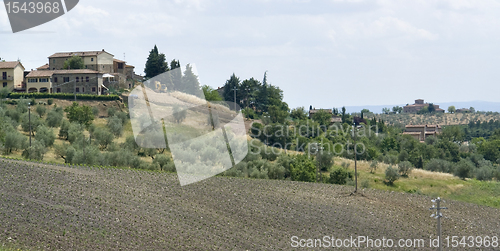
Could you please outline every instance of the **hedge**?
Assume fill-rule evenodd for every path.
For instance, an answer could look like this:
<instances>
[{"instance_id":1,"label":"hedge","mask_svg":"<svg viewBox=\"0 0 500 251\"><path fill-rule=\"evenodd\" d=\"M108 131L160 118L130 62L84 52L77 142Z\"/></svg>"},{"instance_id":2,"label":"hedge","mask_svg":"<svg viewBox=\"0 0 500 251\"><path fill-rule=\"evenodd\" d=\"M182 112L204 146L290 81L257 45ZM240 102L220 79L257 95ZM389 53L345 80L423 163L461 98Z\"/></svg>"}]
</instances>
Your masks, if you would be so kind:
<instances>
[{"instance_id":1,"label":"hedge","mask_svg":"<svg viewBox=\"0 0 500 251\"><path fill-rule=\"evenodd\" d=\"M32 98L38 99L47 98L62 99L66 99L73 100L74 98L74 94L70 93L16 93L10 93L8 97L9 98L14 99L18 99L22 97L31 99ZM121 98L117 95L103 95L83 94L77 94L76 96L77 100L107 100L105 101L114 100L118 100Z\"/></svg>"}]
</instances>

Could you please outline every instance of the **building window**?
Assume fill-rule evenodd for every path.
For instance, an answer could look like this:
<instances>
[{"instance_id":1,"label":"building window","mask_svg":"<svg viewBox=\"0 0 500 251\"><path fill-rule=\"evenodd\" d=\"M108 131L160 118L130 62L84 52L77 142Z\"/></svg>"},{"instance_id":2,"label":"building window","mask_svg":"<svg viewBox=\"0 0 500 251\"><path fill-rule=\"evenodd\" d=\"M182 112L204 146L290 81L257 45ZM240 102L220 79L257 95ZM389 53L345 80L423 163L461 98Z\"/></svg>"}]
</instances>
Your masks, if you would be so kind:
<instances>
[{"instance_id":1,"label":"building window","mask_svg":"<svg viewBox=\"0 0 500 251\"><path fill-rule=\"evenodd\" d=\"M7 86L7 82L3 82L3 87L6 87Z\"/></svg>"},{"instance_id":2,"label":"building window","mask_svg":"<svg viewBox=\"0 0 500 251\"><path fill-rule=\"evenodd\" d=\"M49 82L48 79L49 78L41 78L40 77L39 82L44 83Z\"/></svg>"},{"instance_id":3,"label":"building window","mask_svg":"<svg viewBox=\"0 0 500 251\"><path fill-rule=\"evenodd\" d=\"M86 77L86 82L89 82L89 77Z\"/></svg>"},{"instance_id":4,"label":"building window","mask_svg":"<svg viewBox=\"0 0 500 251\"><path fill-rule=\"evenodd\" d=\"M57 83L58 82L58 78L56 77L54 77L54 82Z\"/></svg>"},{"instance_id":5,"label":"building window","mask_svg":"<svg viewBox=\"0 0 500 251\"><path fill-rule=\"evenodd\" d=\"M63 82L69 82L70 80L70 78L68 77L63 77Z\"/></svg>"},{"instance_id":6,"label":"building window","mask_svg":"<svg viewBox=\"0 0 500 251\"><path fill-rule=\"evenodd\" d=\"M57 62L55 61L57 60L53 59L53 63Z\"/></svg>"},{"instance_id":7,"label":"building window","mask_svg":"<svg viewBox=\"0 0 500 251\"><path fill-rule=\"evenodd\" d=\"M56 92L59 93L61 92L61 88L57 88Z\"/></svg>"},{"instance_id":8,"label":"building window","mask_svg":"<svg viewBox=\"0 0 500 251\"><path fill-rule=\"evenodd\" d=\"M79 82L79 77L76 77L76 82Z\"/></svg>"},{"instance_id":9,"label":"building window","mask_svg":"<svg viewBox=\"0 0 500 251\"><path fill-rule=\"evenodd\" d=\"M84 90L84 87L82 87L82 92L86 92Z\"/></svg>"},{"instance_id":10,"label":"building window","mask_svg":"<svg viewBox=\"0 0 500 251\"><path fill-rule=\"evenodd\" d=\"M7 78L7 72L3 72L2 75L2 79L6 80Z\"/></svg>"},{"instance_id":11,"label":"building window","mask_svg":"<svg viewBox=\"0 0 500 251\"><path fill-rule=\"evenodd\" d=\"M39 82L37 80L39 79L35 78L29 78L28 81L28 83L34 83Z\"/></svg>"},{"instance_id":12,"label":"building window","mask_svg":"<svg viewBox=\"0 0 500 251\"><path fill-rule=\"evenodd\" d=\"M94 58L91 58L92 63L94 60Z\"/></svg>"},{"instance_id":13,"label":"building window","mask_svg":"<svg viewBox=\"0 0 500 251\"><path fill-rule=\"evenodd\" d=\"M76 91L78 94L79 90L79 87L76 87Z\"/></svg>"},{"instance_id":14,"label":"building window","mask_svg":"<svg viewBox=\"0 0 500 251\"><path fill-rule=\"evenodd\" d=\"M92 92L96 92L96 87L92 87Z\"/></svg>"}]
</instances>

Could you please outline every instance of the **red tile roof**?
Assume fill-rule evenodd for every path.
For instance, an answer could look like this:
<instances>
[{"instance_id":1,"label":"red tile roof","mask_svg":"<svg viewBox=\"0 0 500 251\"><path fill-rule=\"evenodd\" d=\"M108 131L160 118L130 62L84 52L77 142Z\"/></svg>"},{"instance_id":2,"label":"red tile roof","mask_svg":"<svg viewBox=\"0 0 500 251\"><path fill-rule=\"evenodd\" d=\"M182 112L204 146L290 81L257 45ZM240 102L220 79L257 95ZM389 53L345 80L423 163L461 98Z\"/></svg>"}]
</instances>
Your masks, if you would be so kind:
<instances>
[{"instance_id":1,"label":"red tile roof","mask_svg":"<svg viewBox=\"0 0 500 251\"><path fill-rule=\"evenodd\" d=\"M13 69L19 64L21 64L22 67L22 64L18 61L7 61L5 62L0 62L0 69Z\"/></svg>"},{"instance_id":2,"label":"red tile roof","mask_svg":"<svg viewBox=\"0 0 500 251\"><path fill-rule=\"evenodd\" d=\"M93 51L75 52L58 52L48 57L51 58L59 58L64 57L81 56L95 56L99 55L103 53L107 53L113 56L113 55L103 50L101 51Z\"/></svg>"},{"instance_id":3,"label":"red tile roof","mask_svg":"<svg viewBox=\"0 0 500 251\"><path fill-rule=\"evenodd\" d=\"M37 68L37 70L46 70L50 69L49 66L48 62L47 64L44 65Z\"/></svg>"},{"instance_id":4,"label":"red tile roof","mask_svg":"<svg viewBox=\"0 0 500 251\"><path fill-rule=\"evenodd\" d=\"M26 74L26 78L35 77L51 77L54 73L54 71L46 70L37 70L35 71L31 71L27 76Z\"/></svg>"}]
</instances>

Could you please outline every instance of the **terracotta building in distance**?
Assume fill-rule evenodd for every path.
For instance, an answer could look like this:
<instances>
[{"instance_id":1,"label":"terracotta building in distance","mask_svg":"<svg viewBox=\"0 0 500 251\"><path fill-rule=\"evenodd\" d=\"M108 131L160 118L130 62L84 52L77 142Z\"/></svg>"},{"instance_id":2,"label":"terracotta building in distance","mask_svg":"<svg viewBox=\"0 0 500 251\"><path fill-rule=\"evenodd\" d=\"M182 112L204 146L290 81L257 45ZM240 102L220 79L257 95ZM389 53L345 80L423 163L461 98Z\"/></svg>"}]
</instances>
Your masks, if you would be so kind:
<instances>
[{"instance_id":1,"label":"terracotta building in distance","mask_svg":"<svg viewBox=\"0 0 500 251\"><path fill-rule=\"evenodd\" d=\"M424 142L426 138L430 137L430 136L434 137L441 133L441 126L439 125L406 125L405 130L406 131L402 134L410 135L421 142Z\"/></svg>"},{"instance_id":2,"label":"terracotta building in distance","mask_svg":"<svg viewBox=\"0 0 500 251\"><path fill-rule=\"evenodd\" d=\"M414 104L410 105L407 105L403 107L403 112L406 113L416 113L418 112L425 107L429 107L429 103L424 103L424 100L422 99L417 99ZM433 104L436 112L440 112L443 113L446 111L443 109L439 108L439 105Z\"/></svg>"}]
</instances>

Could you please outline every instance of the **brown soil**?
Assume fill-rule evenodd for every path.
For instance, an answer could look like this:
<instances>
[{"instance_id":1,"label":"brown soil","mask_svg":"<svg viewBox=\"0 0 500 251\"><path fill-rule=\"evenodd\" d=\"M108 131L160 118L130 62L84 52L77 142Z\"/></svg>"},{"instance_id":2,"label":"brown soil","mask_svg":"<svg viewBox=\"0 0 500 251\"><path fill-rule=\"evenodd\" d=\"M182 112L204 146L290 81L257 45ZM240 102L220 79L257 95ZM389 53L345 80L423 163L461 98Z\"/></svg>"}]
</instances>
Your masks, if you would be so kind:
<instances>
[{"instance_id":1,"label":"brown soil","mask_svg":"<svg viewBox=\"0 0 500 251\"><path fill-rule=\"evenodd\" d=\"M419 195L375 190L362 190L358 196L348 196L353 188L349 186L284 181L215 177L181 188L175 174L129 170L76 167L54 167L26 162L0 161L0 241L37 250L287 250L292 249L291 236L305 239L329 236L343 239L365 235L373 239L392 238L396 243L400 239L425 239L425 247L417 250L436 250L429 248L429 236L435 237L436 220L430 217L431 198ZM443 222L443 236L500 236L500 210L456 201L447 201ZM348 250L412 250L416 248L373 248L359 247Z\"/></svg>"}]
</instances>

